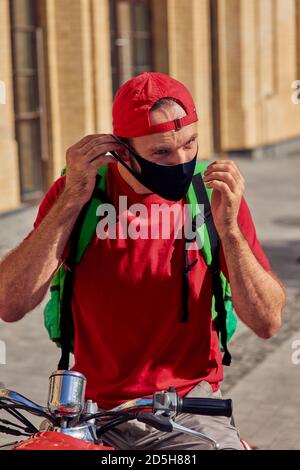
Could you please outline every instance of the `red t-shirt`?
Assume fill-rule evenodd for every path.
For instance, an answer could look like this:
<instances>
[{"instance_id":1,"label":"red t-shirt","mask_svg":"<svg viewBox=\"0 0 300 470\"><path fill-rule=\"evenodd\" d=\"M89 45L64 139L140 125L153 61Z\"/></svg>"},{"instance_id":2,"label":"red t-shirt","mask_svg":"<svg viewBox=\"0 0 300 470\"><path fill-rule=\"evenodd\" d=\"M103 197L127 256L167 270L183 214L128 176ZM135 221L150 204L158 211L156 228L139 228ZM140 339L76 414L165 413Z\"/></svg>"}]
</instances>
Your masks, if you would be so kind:
<instances>
[{"instance_id":1,"label":"red t-shirt","mask_svg":"<svg viewBox=\"0 0 300 470\"><path fill-rule=\"evenodd\" d=\"M121 238L101 240L95 235L75 271L72 307L75 326L75 368L87 377L87 398L95 400L102 408L111 408L125 401L142 396L147 396L158 390L168 389L172 385L183 397L200 380L209 381L215 391L223 377L222 358L217 334L213 326L211 311L212 286L210 273L201 255L194 251L193 258L197 256L198 260L190 277L189 306L189 318L187 323L180 323L182 302L182 271L184 267L184 239L175 239L174 230L170 239L141 239ZM144 196L134 192L121 176L116 164L109 164L107 174L107 194L117 208L119 195L127 195L127 207L135 203L142 203L150 210L152 204L174 204L154 194ZM240 208L238 220L241 229L258 260L266 270L270 270L269 263L258 241L248 206L243 198ZM60 177L51 187L42 202L34 225L35 229L54 203L64 186L64 177ZM130 224L135 217L127 211L122 214L117 222L117 234L124 216ZM224 256L221 252L221 268L227 274Z\"/></svg>"}]
</instances>

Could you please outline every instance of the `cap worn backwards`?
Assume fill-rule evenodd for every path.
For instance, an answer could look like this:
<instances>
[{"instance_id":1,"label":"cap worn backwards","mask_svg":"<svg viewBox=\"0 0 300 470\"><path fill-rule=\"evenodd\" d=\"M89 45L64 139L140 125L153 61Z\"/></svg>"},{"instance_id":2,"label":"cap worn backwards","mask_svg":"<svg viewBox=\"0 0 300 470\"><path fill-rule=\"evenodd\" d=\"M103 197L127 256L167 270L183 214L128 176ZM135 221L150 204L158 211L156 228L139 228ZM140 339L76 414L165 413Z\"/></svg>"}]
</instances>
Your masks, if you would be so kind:
<instances>
[{"instance_id":1,"label":"cap worn backwards","mask_svg":"<svg viewBox=\"0 0 300 470\"><path fill-rule=\"evenodd\" d=\"M145 135L179 129L198 120L196 111L194 101L188 89L180 82L165 74L154 72L145 72L124 83L117 92L114 101L112 113L113 123L113 133L118 136L123 137L137 137ZM149 114L152 107L156 102L163 98L173 98L185 111L187 116L170 121L154 125L151 124Z\"/></svg>"}]
</instances>

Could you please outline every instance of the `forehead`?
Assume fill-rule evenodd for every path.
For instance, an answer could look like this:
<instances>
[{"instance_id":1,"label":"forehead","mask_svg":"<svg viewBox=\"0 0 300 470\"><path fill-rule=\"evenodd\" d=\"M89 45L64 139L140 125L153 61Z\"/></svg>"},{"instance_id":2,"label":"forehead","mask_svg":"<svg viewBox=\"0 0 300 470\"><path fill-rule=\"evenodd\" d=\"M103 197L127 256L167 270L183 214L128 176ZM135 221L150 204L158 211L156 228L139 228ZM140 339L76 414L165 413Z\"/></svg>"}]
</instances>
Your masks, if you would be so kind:
<instances>
[{"instance_id":1,"label":"forehead","mask_svg":"<svg viewBox=\"0 0 300 470\"><path fill-rule=\"evenodd\" d=\"M170 121L184 117L186 113L182 106L178 103L174 101L169 101L168 104L165 104L155 109L150 111L149 118L151 125L155 125Z\"/></svg>"},{"instance_id":2,"label":"forehead","mask_svg":"<svg viewBox=\"0 0 300 470\"><path fill-rule=\"evenodd\" d=\"M170 131L157 133L144 136L133 139L135 143L143 146L147 150L152 148L166 146L179 146L185 144L191 137L197 133L197 123L193 123L183 127L177 131Z\"/></svg>"}]
</instances>

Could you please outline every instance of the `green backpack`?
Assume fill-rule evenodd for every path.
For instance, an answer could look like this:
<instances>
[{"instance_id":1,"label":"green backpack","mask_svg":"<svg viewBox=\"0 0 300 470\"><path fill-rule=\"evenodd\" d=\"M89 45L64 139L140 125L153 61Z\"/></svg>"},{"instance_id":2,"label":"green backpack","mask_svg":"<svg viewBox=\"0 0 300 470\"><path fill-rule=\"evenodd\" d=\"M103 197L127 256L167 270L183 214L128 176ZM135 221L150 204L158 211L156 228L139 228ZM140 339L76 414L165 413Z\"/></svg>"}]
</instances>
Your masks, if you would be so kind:
<instances>
[{"instance_id":1,"label":"green backpack","mask_svg":"<svg viewBox=\"0 0 300 470\"><path fill-rule=\"evenodd\" d=\"M74 336L74 327L71 307L73 274L75 267L80 262L87 247L96 233L96 228L99 218L95 213L100 203L109 202L105 193L107 164L99 169L96 179L95 190L90 200L83 208L73 229L70 246L70 253L66 261L58 270L52 280L50 288L50 299L44 308L44 322L50 338L62 349L62 353L58 369L69 369L69 354L73 352ZM212 274L212 315L215 326L219 334L220 345L224 353L223 358L223 364L230 365L231 359L227 346L237 327L237 318L233 309L230 285L225 276L220 270L219 253L220 241L213 220L210 208L211 190L205 187L202 177L208 163L197 161L192 182L187 193L187 201L190 205L193 222L201 209L200 203L204 208L203 225L197 228L197 235L201 241L201 253ZM195 263L189 264L186 250L186 267L183 273L183 311L181 322L186 322L188 318L188 297L189 285L188 276L190 271ZM61 173L65 174L66 168Z\"/></svg>"}]
</instances>

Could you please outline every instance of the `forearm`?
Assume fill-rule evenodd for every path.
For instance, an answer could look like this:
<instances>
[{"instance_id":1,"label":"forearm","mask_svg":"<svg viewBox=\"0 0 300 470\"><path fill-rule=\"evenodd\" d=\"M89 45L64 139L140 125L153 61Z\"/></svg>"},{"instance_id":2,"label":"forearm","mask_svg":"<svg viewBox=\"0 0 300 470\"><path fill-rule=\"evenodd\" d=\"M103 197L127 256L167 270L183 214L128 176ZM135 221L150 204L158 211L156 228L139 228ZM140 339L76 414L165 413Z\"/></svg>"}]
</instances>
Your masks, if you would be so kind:
<instances>
[{"instance_id":1,"label":"forearm","mask_svg":"<svg viewBox=\"0 0 300 470\"><path fill-rule=\"evenodd\" d=\"M64 249L71 233L73 227L83 204L73 202L75 198L70 195L68 190L64 190L45 218L29 238L25 240L0 263L0 318L6 321L14 321L18 320L40 303L45 295L55 272L61 262Z\"/></svg>"},{"instance_id":2,"label":"forearm","mask_svg":"<svg viewBox=\"0 0 300 470\"><path fill-rule=\"evenodd\" d=\"M264 338L268 338L274 335L280 327L281 323L282 310L285 302L285 293L283 288L279 282L275 279L271 273L266 272L257 260L248 243L238 228L223 236L221 240L229 275L232 292L232 297L235 310L240 319L246 324L259 336Z\"/></svg>"},{"instance_id":3,"label":"forearm","mask_svg":"<svg viewBox=\"0 0 300 470\"><path fill-rule=\"evenodd\" d=\"M64 189L54 205L41 223L29 238L23 242L0 263L0 318L6 321L15 321L21 318L41 302L48 288L52 278L60 263L65 247L81 209L91 198L95 185L95 178L99 169L103 164L116 162L115 158L107 153L119 150L120 146L110 135L102 134L87 135L69 148L66 153L66 160L67 170Z\"/></svg>"}]
</instances>

